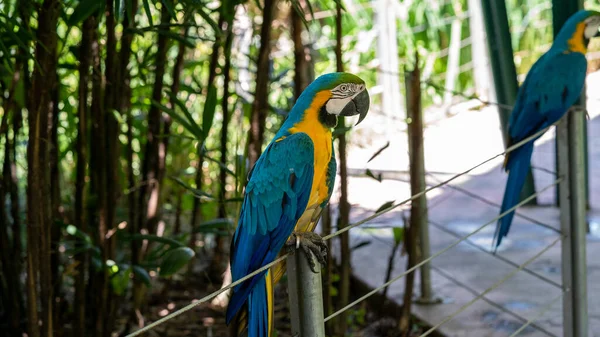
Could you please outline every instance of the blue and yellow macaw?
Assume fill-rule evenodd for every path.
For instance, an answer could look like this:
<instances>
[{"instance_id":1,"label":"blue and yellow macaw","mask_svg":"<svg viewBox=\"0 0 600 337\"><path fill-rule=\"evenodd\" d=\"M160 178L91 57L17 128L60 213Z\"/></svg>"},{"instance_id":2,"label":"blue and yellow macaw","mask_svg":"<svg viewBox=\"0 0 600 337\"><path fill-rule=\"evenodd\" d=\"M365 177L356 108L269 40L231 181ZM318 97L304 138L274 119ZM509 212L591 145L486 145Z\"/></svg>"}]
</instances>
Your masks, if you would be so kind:
<instances>
[{"instance_id":1,"label":"blue and yellow macaw","mask_svg":"<svg viewBox=\"0 0 600 337\"><path fill-rule=\"evenodd\" d=\"M509 120L508 133L509 137L508 146L515 144L549 126L559 120L576 101L580 95L584 86L587 69L587 63L585 55L589 41L592 37L597 36L600 23L600 12L581 10L570 17L564 24L551 47L532 67L518 93L517 99ZM520 194L529 169L535 138L524 145L507 154L504 163L505 170L509 172L500 213L504 212L518 203ZM508 232L514 215L513 210L498 221L495 236L497 248Z\"/></svg>"},{"instance_id":2,"label":"blue and yellow macaw","mask_svg":"<svg viewBox=\"0 0 600 337\"><path fill-rule=\"evenodd\" d=\"M325 262L326 246L320 236L312 232L332 193L336 172L336 162L332 144L332 128L336 126L338 117L359 115L358 125L365 117L371 102L363 80L352 74L339 72L322 75L309 85L300 96L281 128L262 154L250 172L238 224L231 243L231 270L233 282L273 261L286 243L291 246L302 247L306 254L313 252L321 264ZM284 273L284 266L279 264L234 287L226 313L226 321L228 325L235 319L238 333L242 332L247 325L249 337L261 337L270 336L273 329L273 287ZM314 270L314 263L309 255Z\"/></svg>"}]
</instances>

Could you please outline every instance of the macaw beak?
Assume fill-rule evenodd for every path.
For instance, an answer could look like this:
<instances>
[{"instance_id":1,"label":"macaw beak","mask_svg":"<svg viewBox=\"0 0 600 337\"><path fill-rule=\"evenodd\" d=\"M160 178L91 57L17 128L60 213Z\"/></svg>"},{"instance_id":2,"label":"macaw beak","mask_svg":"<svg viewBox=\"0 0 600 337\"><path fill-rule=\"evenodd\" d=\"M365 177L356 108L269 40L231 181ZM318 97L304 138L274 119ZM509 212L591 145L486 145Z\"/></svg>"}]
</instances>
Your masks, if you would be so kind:
<instances>
[{"instance_id":1,"label":"macaw beak","mask_svg":"<svg viewBox=\"0 0 600 337\"><path fill-rule=\"evenodd\" d=\"M339 115L344 116L350 116L359 115L359 119L356 125L362 122L366 116L368 112L370 104L370 98L368 93L366 89L365 89L360 93L347 104Z\"/></svg>"}]
</instances>

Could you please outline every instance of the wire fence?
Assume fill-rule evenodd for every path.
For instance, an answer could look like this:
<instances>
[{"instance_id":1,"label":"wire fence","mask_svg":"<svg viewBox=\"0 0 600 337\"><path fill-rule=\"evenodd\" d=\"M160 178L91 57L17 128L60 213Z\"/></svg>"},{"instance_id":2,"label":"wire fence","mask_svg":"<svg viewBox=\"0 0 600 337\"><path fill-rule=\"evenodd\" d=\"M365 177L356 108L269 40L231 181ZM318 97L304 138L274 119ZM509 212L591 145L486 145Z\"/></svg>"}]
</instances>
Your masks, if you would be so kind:
<instances>
[{"instance_id":1,"label":"wire fence","mask_svg":"<svg viewBox=\"0 0 600 337\"><path fill-rule=\"evenodd\" d=\"M432 226L454 237L455 241L386 282L372 290L323 319L323 324L365 300L448 251L461 243L465 243L500 260L514 268L512 271L482 292L478 292L464 285L462 286L476 296L464 305L428 330L420 336L427 336L458 315L480 299L489 303L512 316L517 317L524 324L513 335L520 333L528 326L532 326L550 336L555 336L534 322L570 289L532 270L528 266L540 256L565 239L565 234L555 228L544 223L517 213L516 215L528 219L534 224L554 231L560 234L554 241L523 263L519 264L499 255L491 253L469 239L490 225L495 223L500 219L545 191L565 181L565 175L559 177L549 185L541 189L466 235L462 236L433 221L428 221ZM544 282L562 290L561 295L553 300L534 317L526 319L494 302L485 296L505 282L515 276L520 270ZM413 201L436 189L444 187L453 189L494 206L498 206L497 204L463 189L449 184L453 181L488 163L497 158L513 151L527 143L536 139L554 125L546 128L475 165L445 180L437 179L437 183L416 194L404 200L379 211L374 214L323 237L324 240L330 240L345 232L360 226ZM238 280L132 333L126 336L131 337L140 335L204 303L277 264L288 258L289 254L283 254L272 262ZM438 267L432 266L438 273L459 285L462 283L454 279L446 272Z\"/></svg>"}]
</instances>

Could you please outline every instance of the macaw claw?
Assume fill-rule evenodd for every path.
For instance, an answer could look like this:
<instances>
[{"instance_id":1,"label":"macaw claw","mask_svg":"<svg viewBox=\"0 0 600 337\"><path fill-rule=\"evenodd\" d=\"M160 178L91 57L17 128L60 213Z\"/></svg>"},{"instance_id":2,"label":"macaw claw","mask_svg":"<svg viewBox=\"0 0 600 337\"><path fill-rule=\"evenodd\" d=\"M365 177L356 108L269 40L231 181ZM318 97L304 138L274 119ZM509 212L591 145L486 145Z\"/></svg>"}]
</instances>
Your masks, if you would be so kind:
<instances>
[{"instance_id":1,"label":"macaw claw","mask_svg":"<svg viewBox=\"0 0 600 337\"><path fill-rule=\"evenodd\" d=\"M307 257L310 267L313 272L317 273L316 265L312 257L313 254L318 262L322 265L326 264L327 260L328 247L320 235L312 232L292 232L291 239L286 244L288 252L292 253L301 247Z\"/></svg>"}]
</instances>

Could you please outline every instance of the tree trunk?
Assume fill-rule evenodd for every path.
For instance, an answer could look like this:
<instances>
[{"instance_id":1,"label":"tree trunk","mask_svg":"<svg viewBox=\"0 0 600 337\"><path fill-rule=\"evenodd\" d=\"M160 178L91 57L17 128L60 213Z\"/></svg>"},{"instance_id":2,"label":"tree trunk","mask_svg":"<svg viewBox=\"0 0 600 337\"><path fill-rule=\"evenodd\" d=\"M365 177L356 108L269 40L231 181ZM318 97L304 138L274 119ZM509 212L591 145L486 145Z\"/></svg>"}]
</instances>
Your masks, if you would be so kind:
<instances>
[{"instance_id":1,"label":"tree trunk","mask_svg":"<svg viewBox=\"0 0 600 337\"><path fill-rule=\"evenodd\" d=\"M53 285L51 265L51 231L52 225L50 207L49 146L50 140L48 132L49 118L53 112L52 91L56 84L57 44L57 21L59 16L60 2L56 0L45 0L39 9L38 18L38 28L36 32L35 55L36 60L33 74L30 110L29 115L29 140L27 148L28 175L27 196L28 210L27 214L28 226L28 295L29 337L53 337ZM38 316L38 292L35 281L39 282L39 301L41 310Z\"/></svg>"},{"instance_id":2,"label":"tree trunk","mask_svg":"<svg viewBox=\"0 0 600 337\"><path fill-rule=\"evenodd\" d=\"M222 236L218 235L216 238L216 244L214 250L214 254L208 269L208 275L211 280L217 282L220 278L220 276L223 271L224 258L223 253L225 242ZM207 84L207 96L211 91L216 90L215 85L215 80L217 72L219 55L219 48L223 42L222 37L219 37L215 42L213 46L213 53L211 54ZM218 21L218 27L223 27L225 20L225 15L221 11ZM193 213L197 213L201 204L201 201L195 197ZM201 173L203 161L199 161L199 170L197 174L197 182L202 173ZM198 223L194 221L199 221L201 217L193 216L193 227L198 225ZM204 147L204 141L199 146L199 151L203 151ZM203 159L203 154L198 157ZM198 184L196 188L201 189ZM193 235L194 239L195 242L195 235ZM189 270L191 272L191 265Z\"/></svg>"},{"instance_id":3,"label":"tree trunk","mask_svg":"<svg viewBox=\"0 0 600 337\"><path fill-rule=\"evenodd\" d=\"M106 153L103 163L103 169L105 170L106 184L106 240L105 244L106 256L109 259L114 259L116 244L115 236L109 234L114 230L115 224L115 211L119 178L117 172L118 159L120 154L118 137L120 128L113 111L118 109L117 102L117 97L122 93L116 90L120 81L119 76L115 30L115 9L113 0L106 0L106 20L105 24L106 30L106 42L104 108L104 119L106 136L104 145ZM114 327L116 309L114 292L108 290L106 301L106 314L104 320L104 337L109 337Z\"/></svg>"},{"instance_id":4,"label":"tree trunk","mask_svg":"<svg viewBox=\"0 0 600 337\"><path fill-rule=\"evenodd\" d=\"M265 0L263 8L263 18L260 35L261 42L257 62L257 67L256 86L254 100L252 107L250 128L249 139L248 137L249 149L248 154L250 167L253 167L262 152L262 146L264 142L264 134L266 119L268 111L268 89L270 72L269 61L270 47L271 25L276 7L276 0Z\"/></svg>"},{"instance_id":5,"label":"tree trunk","mask_svg":"<svg viewBox=\"0 0 600 337\"><path fill-rule=\"evenodd\" d=\"M88 294L91 295L89 306L93 324L92 330L96 337L105 337L105 320L108 310L108 274L103 263L110 257L105 235L108 233L107 204L107 189L105 163L108 153L105 145L107 140L105 111L103 93L104 79L101 69L101 53L98 35L98 27L96 23L92 30L92 42L91 46L92 64L92 100L90 113L91 121L91 144L91 154L89 161L91 179L90 190L91 195L88 214L88 221L93 229L92 234L95 243L100 249L102 265L99 270L90 270L90 281Z\"/></svg>"},{"instance_id":6,"label":"tree trunk","mask_svg":"<svg viewBox=\"0 0 600 337\"><path fill-rule=\"evenodd\" d=\"M182 210L183 192L179 192L181 193L177 193L176 199L175 214L174 226L173 231L173 235L177 235L181 233L181 222Z\"/></svg>"},{"instance_id":7,"label":"tree trunk","mask_svg":"<svg viewBox=\"0 0 600 337\"><path fill-rule=\"evenodd\" d=\"M408 337L410 332L411 306L414 286L415 272L410 272L405 279L405 286L403 298L403 303L399 323L400 334L404 337ZM407 256L408 256L406 270L412 268L417 264L418 258L418 250L417 246L418 234L416 229L413 225L413 216L411 212L411 222L409 226L405 227L405 239L404 244L406 248Z\"/></svg>"},{"instance_id":8,"label":"tree trunk","mask_svg":"<svg viewBox=\"0 0 600 337\"><path fill-rule=\"evenodd\" d=\"M154 233L159 219L159 213L160 187L158 182L160 169L159 152L159 148L161 128L161 112L158 106L153 104L150 108L148 114L148 120L147 141L145 147L145 151L142 168L143 181L147 187L141 188L138 198L138 206L140 210L138 218L138 228L140 232ZM157 102L161 102L162 98L163 85L166 63L166 57L168 37L164 34L158 34L157 49L155 64L155 79L152 94L152 99ZM138 288L134 290L134 310L141 310L146 289L144 285L140 284ZM170 23L170 15L166 5L161 8L161 25L167 25ZM141 260L147 249L147 244L145 250L144 246L139 254L138 259ZM138 326L144 324L139 319Z\"/></svg>"},{"instance_id":9,"label":"tree trunk","mask_svg":"<svg viewBox=\"0 0 600 337\"><path fill-rule=\"evenodd\" d=\"M338 228L340 229L345 227L349 224L350 206L348 202L348 180L346 150L347 145L345 133L342 132L338 137L338 150L340 161L339 165L340 175L340 191ZM345 232L340 235L341 250L340 254L341 264L341 268L339 300L338 304L340 308L344 306L348 303L349 297L351 270L351 254L349 246L349 232ZM344 72L341 47L342 31L341 19L342 21L341 6L339 2L336 5L337 10L336 19L336 67L338 72ZM338 329L337 334L343 336L346 334L347 326L346 311L338 316L337 327ZM345 126L344 119L339 117L337 126L339 130L344 130Z\"/></svg>"},{"instance_id":10,"label":"tree trunk","mask_svg":"<svg viewBox=\"0 0 600 337\"><path fill-rule=\"evenodd\" d=\"M231 116L228 103L230 95L229 89L231 70L231 53L233 38L232 27L233 29L233 17L235 10L234 6L229 13L225 14L228 18L225 42L223 45L223 52L225 60L223 71L224 76L223 81L224 90L221 105L223 117L220 139L220 148L221 156L220 161L223 165L227 165L227 148L229 124ZM226 168L221 166L219 180L219 193L218 218L227 218L226 203L226 195L227 173ZM229 300L229 293L225 292L214 298L211 304L224 309L227 305ZM231 274L230 263L228 260L222 283L222 289L231 283ZM226 238L219 238L223 240Z\"/></svg>"},{"instance_id":11,"label":"tree trunk","mask_svg":"<svg viewBox=\"0 0 600 337\"><path fill-rule=\"evenodd\" d=\"M21 127L23 126L23 119L22 108L14 111L13 124L13 140L12 147L13 161L11 167L11 183L10 187L11 203L11 213L13 220L13 241L14 243L12 256L14 257L16 275L21 275L23 268L22 240L21 235L21 211L17 173L16 156L16 150ZM23 94L30 92L31 86L31 81L28 63L30 59L29 55L30 50L24 50L20 49L17 53L17 69L21 71L21 77L23 81ZM20 0L18 9L20 14L23 27L29 27L31 12L31 8L29 0ZM24 308L22 298L22 291L19 290L22 308ZM27 106L30 101L26 100L25 105ZM27 46L30 45L28 40Z\"/></svg>"},{"instance_id":12,"label":"tree trunk","mask_svg":"<svg viewBox=\"0 0 600 337\"><path fill-rule=\"evenodd\" d=\"M227 35L223 47L223 52L225 60L225 64L223 70L223 95L221 103L223 118L221 129L220 142L220 150L221 154L220 161L222 164L226 165L228 161L228 153L227 149L228 137L228 132L231 115L229 108L229 98L230 96L229 87L231 75L231 51L233 39L232 28L233 24L232 20L226 24L228 29L226 33ZM219 174L219 202L218 215L221 219L227 217L226 207L225 203L226 197L227 171L225 167L221 167Z\"/></svg>"},{"instance_id":13,"label":"tree trunk","mask_svg":"<svg viewBox=\"0 0 600 337\"><path fill-rule=\"evenodd\" d=\"M61 291L62 279L59 274L60 256L59 247L61 229L57 222L60 218L61 197L60 188L59 154L58 137L60 86L58 75L56 75L56 83L52 91L52 101L53 107L49 117L50 123L48 131L50 135L49 157L50 161L50 186L51 208L51 239L50 243L51 257L51 271L53 286L54 315L53 319L54 333L55 336L62 336L63 329L59 319L62 305L64 302L61 298Z\"/></svg>"},{"instance_id":14,"label":"tree trunk","mask_svg":"<svg viewBox=\"0 0 600 337\"><path fill-rule=\"evenodd\" d=\"M158 178L160 169L159 160L159 148L161 128L161 111L156 105L152 105L149 110L148 117L148 124L147 139L143 164L143 172L144 180L147 184L147 188L141 189L138 206L143 208L145 212L141 212L140 221L140 229L146 229L149 233L153 233L158 221L158 215L160 187L158 183ZM164 83L165 68L168 37L163 34L158 34L157 51L155 62L155 80L152 93L152 99L157 102L162 101L162 94ZM168 25L170 21L170 16L166 6L163 6L161 13L161 24ZM146 195L149 197L146 203Z\"/></svg>"},{"instance_id":15,"label":"tree trunk","mask_svg":"<svg viewBox=\"0 0 600 337\"><path fill-rule=\"evenodd\" d=\"M161 135L161 141L159 145L159 161L158 182L161 187L166 173L166 157L168 152L168 148L170 136L170 127L172 123L171 117L168 114L164 113L162 115L164 123L163 126L163 131ZM184 58L186 50L186 45L179 41L177 55L173 69L172 76L172 83L170 89L173 99L170 100L169 104L172 109L176 106L175 99L179 91L181 79L181 74L184 64ZM187 28L181 28L181 36L184 37L187 35Z\"/></svg>"},{"instance_id":16,"label":"tree trunk","mask_svg":"<svg viewBox=\"0 0 600 337\"><path fill-rule=\"evenodd\" d=\"M196 246L197 234L195 230L203 217L201 206L201 201L198 197L194 197L192 210L190 222L191 223L190 234L188 244L189 248L195 251ZM204 150L203 146L199 142L198 147L198 154L197 152L198 159L196 168L195 183L195 188L201 191L203 187L202 183L203 175L202 168L204 160ZM194 263L188 263L187 268L187 275L189 279L192 274Z\"/></svg>"},{"instance_id":17,"label":"tree trunk","mask_svg":"<svg viewBox=\"0 0 600 337\"><path fill-rule=\"evenodd\" d=\"M122 115L126 116L127 129L126 134L127 143L125 146L125 159L126 165L125 169L127 180L127 196L128 226L129 234L135 234L139 233L137 214L138 207L136 201L135 185L136 183L133 167L134 155L132 144L134 138L133 133L133 118L131 114L131 91L130 82L131 78L130 71L128 67L131 57L131 48L133 37L133 33L127 29L135 28L134 14L137 12L138 4L138 0L132 0L130 5L131 13L125 13L123 21L124 32L121 41L121 48L119 52L118 62L119 64L115 74L116 81L113 86L115 94L115 98L114 105ZM139 265L140 242L137 240L131 240L131 265L135 266ZM137 317L141 317L141 313L136 314L136 309L134 304L127 325L124 330L129 331L130 323L136 321ZM140 287L140 282L134 273L133 278L133 292L135 293ZM133 298L131 302L135 302Z\"/></svg>"},{"instance_id":18,"label":"tree trunk","mask_svg":"<svg viewBox=\"0 0 600 337\"><path fill-rule=\"evenodd\" d=\"M301 16L304 12L303 10L301 15L296 9L292 8L291 13L292 38L294 45L295 64L294 69L294 91L296 100L307 86L310 82L308 66L308 54L302 40L302 33L304 25Z\"/></svg>"},{"instance_id":19,"label":"tree trunk","mask_svg":"<svg viewBox=\"0 0 600 337\"><path fill-rule=\"evenodd\" d=\"M79 97L78 110L78 130L76 142L76 168L74 224L80 230L85 233L88 233L85 210L85 189L87 173L87 146L88 124L88 103L91 60L91 47L95 22L95 18L91 16L84 21L82 31L82 38L80 47L79 82L79 86L78 93ZM87 290L85 280L88 266L87 261L88 257L84 251L75 256L77 263L77 274L75 278L74 323L74 335L79 336L85 335L86 329L86 303L85 299ZM80 242L77 247L82 247L84 243Z\"/></svg>"},{"instance_id":20,"label":"tree trunk","mask_svg":"<svg viewBox=\"0 0 600 337\"><path fill-rule=\"evenodd\" d=\"M22 107L17 105L15 97L17 93L18 83L24 83L23 90L27 90L29 86L28 73L26 66L27 62L26 53L29 52L18 48L16 58L16 65L8 91L8 95L3 104L4 113L0 125L0 140L3 135L5 139L4 160L1 170L0 183L0 205L6 205L6 195L9 194L11 202L12 242L9 237L9 226L10 222L5 208L0 211L0 240L1 252L0 260L4 274L0 281L4 278L5 293L0 302L5 304L5 313L9 312L9 331L20 336L23 332L22 320L24 307L20 281L22 269L21 227L16 157L16 146L20 129L22 124ZM28 22L28 16L22 12L23 21ZM9 136L10 124L12 128L12 140ZM0 92L7 91L0 85ZM12 121L8 116L12 114Z\"/></svg>"},{"instance_id":21,"label":"tree trunk","mask_svg":"<svg viewBox=\"0 0 600 337\"><path fill-rule=\"evenodd\" d=\"M20 78L21 72L17 69L13 75L13 79L9 89L8 97L4 102L4 112L0 125L0 141L3 136L5 140L4 160L0 177L0 223L0 270L2 273L0 276L0 288L2 296L0 300L0 304L4 308L3 312L9 316L5 317L0 317L8 323L8 333L15 335L22 335L21 323L22 311L23 307L22 303L20 287L20 274L18 271L20 256L13 255L13 251L18 249L20 254L20 244L20 235L13 233L12 245L8 236L9 229L9 220L4 205L6 205L6 196L10 190L11 198L11 203L15 200L13 192L17 187L13 179L13 174L16 168L15 159L15 146L18 127L13 122L13 139L11 140L9 136L9 113L13 110L12 119L16 119L20 109L14 105L14 95L17 83ZM19 222L18 217L12 221ZM0 90L1 93L6 90Z\"/></svg>"}]
</instances>

